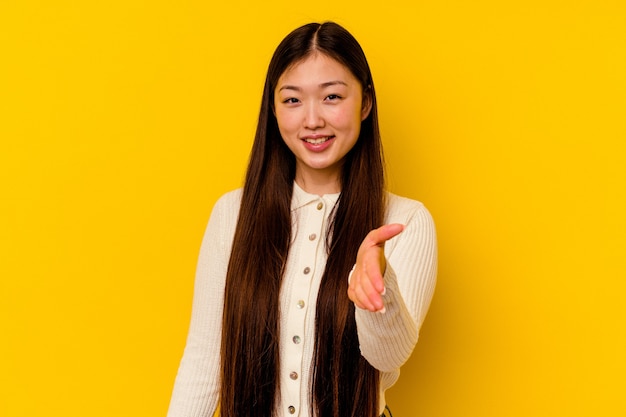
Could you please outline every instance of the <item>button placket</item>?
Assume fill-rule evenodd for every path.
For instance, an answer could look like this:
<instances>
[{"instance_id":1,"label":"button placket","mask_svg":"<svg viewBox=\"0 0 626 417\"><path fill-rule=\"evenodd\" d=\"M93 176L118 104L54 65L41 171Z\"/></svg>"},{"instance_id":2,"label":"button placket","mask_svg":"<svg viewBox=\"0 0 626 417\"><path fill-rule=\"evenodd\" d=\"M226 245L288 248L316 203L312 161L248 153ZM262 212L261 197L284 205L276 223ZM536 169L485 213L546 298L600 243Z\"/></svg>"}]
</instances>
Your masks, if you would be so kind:
<instances>
[{"instance_id":1,"label":"button placket","mask_svg":"<svg viewBox=\"0 0 626 417\"><path fill-rule=\"evenodd\" d=\"M305 342L312 343L305 339L307 332L305 322L309 322L308 315L313 314L307 306L314 301L313 284L318 282L320 277L317 276L318 257L323 254L322 239L327 204L321 198L302 207L299 216L300 224L306 227L297 235L293 243L294 247L299 247L295 264L289 279L294 280L289 294L288 309L288 325L284 333L287 338L287 345L284 345L285 353L283 357L284 372L281 377L284 382L283 406L289 415L295 414L300 409L302 394L306 388L302 387L303 382L302 365Z\"/></svg>"}]
</instances>

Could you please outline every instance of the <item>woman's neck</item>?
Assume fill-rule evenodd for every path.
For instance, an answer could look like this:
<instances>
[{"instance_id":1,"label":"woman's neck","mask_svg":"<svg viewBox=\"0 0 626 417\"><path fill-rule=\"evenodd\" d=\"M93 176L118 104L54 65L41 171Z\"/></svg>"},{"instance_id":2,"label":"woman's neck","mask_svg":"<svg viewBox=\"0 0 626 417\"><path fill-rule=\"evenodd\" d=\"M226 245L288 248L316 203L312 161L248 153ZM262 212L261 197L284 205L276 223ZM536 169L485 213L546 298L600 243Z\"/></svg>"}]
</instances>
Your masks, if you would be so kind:
<instances>
[{"instance_id":1,"label":"woman's neck","mask_svg":"<svg viewBox=\"0 0 626 417\"><path fill-rule=\"evenodd\" d=\"M310 194L322 195L329 194L335 194L341 192L341 185L338 174L332 175L318 173L318 175L305 174L296 172L295 181L301 189Z\"/></svg>"}]
</instances>

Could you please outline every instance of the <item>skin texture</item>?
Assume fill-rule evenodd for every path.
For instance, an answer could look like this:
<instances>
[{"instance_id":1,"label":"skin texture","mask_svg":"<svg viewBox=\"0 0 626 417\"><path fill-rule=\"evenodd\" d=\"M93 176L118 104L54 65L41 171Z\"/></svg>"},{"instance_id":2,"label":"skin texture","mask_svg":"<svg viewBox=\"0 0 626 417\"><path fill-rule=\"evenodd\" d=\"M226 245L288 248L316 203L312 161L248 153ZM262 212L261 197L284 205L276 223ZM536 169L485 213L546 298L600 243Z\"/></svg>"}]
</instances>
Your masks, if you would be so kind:
<instances>
[{"instance_id":1,"label":"skin texture","mask_svg":"<svg viewBox=\"0 0 626 417\"><path fill-rule=\"evenodd\" d=\"M321 53L314 53L291 67L280 76L275 92L274 108L281 136L296 158L296 182L307 192L321 195L340 192L339 178L344 157L358 140L361 122L369 115L371 104L369 96L363 94L363 87L347 68L335 60ZM390 224L371 231L361 244L350 280L348 295L358 308L381 312L385 312L382 296L385 290L383 276L386 266L383 243L403 231L404 225Z\"/></svg>"}]
</instances>

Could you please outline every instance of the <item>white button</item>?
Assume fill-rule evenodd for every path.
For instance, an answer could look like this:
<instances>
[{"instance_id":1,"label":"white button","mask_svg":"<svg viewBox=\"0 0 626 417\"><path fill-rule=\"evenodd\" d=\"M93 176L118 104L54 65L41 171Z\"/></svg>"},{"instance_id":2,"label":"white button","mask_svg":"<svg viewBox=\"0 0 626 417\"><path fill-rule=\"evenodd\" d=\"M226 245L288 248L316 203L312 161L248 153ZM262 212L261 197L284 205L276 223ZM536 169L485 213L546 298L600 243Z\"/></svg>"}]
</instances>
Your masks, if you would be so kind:
<instances>
[{"instance_id":1,"label":"white button","mask_svg":"<svg viewBox=\"0 0 626 417\"><path fill-rule=\"evenodd\" d=\"M305 302L303 300L299 300L297 303L297 308L299 309L303 309L305 305Z\"/></svg>"},{"instance_id":2,"label":"white button","mask_svg":"<svg viewBox=\"0 0 626 417\"><path fill-rule=\"evenodd\" d=\"M298 374L295 372L291 372L290 375L289 375L292 380L296 380L298 378Z\"/></svg>"},{"instance_id":3,"label":"white button","mask_svg":"<svg viewBox=\"0 0 626 417\"><path fill-rule=\"evenodd\" d=\"M317 234L313 233L309 235L309 240L311 241L315 240L317 236L315 235Z\"/></svg>"}]
</instances>

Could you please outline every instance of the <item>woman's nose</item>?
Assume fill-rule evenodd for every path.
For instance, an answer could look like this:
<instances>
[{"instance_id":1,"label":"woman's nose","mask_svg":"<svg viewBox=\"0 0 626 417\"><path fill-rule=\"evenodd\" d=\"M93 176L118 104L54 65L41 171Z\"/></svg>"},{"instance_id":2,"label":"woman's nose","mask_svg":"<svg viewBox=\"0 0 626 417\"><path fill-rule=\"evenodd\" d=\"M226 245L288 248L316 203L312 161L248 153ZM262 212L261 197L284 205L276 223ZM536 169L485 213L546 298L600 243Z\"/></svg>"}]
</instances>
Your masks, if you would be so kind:
<instances>
[{"instance_id":1,"label":"woman's nose","mask_svg":"<svg viewBox=\"0 0 626 417\"><path fill-rule=\"evenodd\" d=\"M308 129L314 130L324 126L324 120L318 105L314 104L309 104L311 105L306 106L304 117L304 127Z\"/></svg>"}]
</instances>

